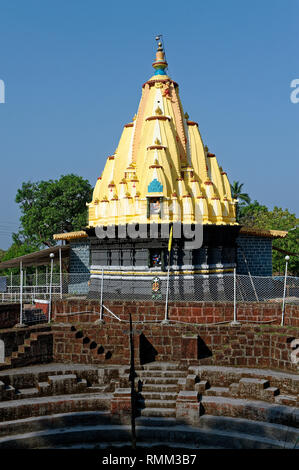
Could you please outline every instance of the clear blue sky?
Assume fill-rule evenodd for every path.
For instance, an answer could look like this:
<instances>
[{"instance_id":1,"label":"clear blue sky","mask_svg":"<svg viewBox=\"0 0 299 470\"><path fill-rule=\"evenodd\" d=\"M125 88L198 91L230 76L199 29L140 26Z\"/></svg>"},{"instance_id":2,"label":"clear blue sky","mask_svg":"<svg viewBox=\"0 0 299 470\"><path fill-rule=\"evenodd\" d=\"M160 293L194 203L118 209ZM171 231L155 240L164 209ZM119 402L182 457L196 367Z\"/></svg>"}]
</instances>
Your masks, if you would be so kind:
<instances>
[{"instance_id":1,"label":"clear blue sky","mask_svg":"<svg viewBox=\"0 0 299 470\"><path fill-rule=\"evenodd\" d=\"M163 33L171 78L179 83L182 102L191 119L198 121L204 141L228 173L230 181L237 180L245 184L244 188L252 198L271 207L277 205L299 214L298 206L299 166L299 106L290 102L290 82L299 76L298 43L299 0L225 0L120 1L106 2L95 0L0 0L0 78L6 83L6 104L0 104L0 248L7 249L11 242L10 232L18 227L19 210L13 199L22 182L53 178L72 172L87 178L93 186L103 168L107 156L115 150L124 124L130 121L137 109L141 93L141 86L153 73L151 66L155 51L154 35Z\"/></svg>"}]
</instances>

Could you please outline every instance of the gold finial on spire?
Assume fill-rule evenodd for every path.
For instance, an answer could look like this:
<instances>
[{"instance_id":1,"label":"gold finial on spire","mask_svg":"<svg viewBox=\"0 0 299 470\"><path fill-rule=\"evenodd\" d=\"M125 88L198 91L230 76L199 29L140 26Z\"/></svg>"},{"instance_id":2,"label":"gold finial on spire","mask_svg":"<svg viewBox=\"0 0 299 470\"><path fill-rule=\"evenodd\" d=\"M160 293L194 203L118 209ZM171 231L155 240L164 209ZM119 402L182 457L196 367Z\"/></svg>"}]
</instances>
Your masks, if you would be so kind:
<instances>
[{"instance_id":1,"label":"gold finial on spire","mask_svg":"<svg viewBox=\"0 0 299 470\"><path fill-rule=\"evenodd\" d=\"M153 64L152 64L155 70L155 75L166 75L165 69L166 69L168 65L166 61L163 45L162 39L162 35L157 35L155 39L158 41L158 48L156 54L156 58Z\"/></svg>"}]
</instances>

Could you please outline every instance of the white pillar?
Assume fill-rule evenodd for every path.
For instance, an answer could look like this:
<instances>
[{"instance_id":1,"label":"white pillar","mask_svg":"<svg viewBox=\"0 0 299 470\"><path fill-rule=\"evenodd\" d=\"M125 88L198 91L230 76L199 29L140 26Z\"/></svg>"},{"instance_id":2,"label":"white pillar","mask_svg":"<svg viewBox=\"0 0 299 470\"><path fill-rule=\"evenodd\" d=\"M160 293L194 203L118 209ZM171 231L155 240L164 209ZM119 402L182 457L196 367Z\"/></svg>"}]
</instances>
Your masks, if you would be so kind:
<instances>
[{"instance_id":1,"label":"white pillar","mask_svg":"<svg viewBox=\"0 0 299 470\"><path fill-rule=\"evenodd\" d=\"M50 281L49 298L49 302L48 317L48 321L50 324L51 318L51 312L52 294L52 283L53 269L54 253L50 253L51 264L50 273Z\"/></svg>"},{"instance_id":2,"label":"white pillar","mask_svg":"<svg viewBox=\"0 0 299 470\"><path fill-rule=\"evenodd\" d=\"M239 325L239 323L237 320L237 279L236 268L234 268L234 272L233 276L234 282L234 314L233 312L234 317L232 323L231 321L231 325Z\"/></svg>"},{"instance_id":3,"label":"white pillar","mask_svg":"<svg viewBox=\"0 0 299 470\"><path fill-rule=\"evenodd\" d=\"M284 326L284 321L285 307L286 289L287 278L288 262L290 258L291 257L287 256L285 258L286 263L285 268L284 289L283 296L282 312L282 315L281 326Z\"/></svg>"}]
</instances>

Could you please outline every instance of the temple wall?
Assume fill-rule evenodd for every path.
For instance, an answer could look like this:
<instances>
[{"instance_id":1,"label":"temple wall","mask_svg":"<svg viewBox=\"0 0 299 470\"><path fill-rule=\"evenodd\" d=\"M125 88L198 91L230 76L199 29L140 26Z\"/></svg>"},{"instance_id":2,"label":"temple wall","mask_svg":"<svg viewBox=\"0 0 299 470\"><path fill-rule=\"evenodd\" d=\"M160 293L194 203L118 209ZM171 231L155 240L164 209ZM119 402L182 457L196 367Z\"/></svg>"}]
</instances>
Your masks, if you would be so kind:
<instances>
[{"instance_id":1,"label":"temple wall","mask_svg":"<svg viewBox=\"0 0 299 470\"><path fill-rule=\"evenodd\" d=\"M237 251L237 273L248 275L248 270L244 259L243 252L245 254L251 275L256 276L272 276L272 239L261 237L244 235L240 234L237 239L238 248Z\"/></svg>"},{"instance_id":2,"label":"temple wall","mask_svg":"<svg viewBox=\"0 0 299 470\"><path fill-rule=\"evenodd\" d=\"M68 293L86 294L88 291L88 284L90 268L90 244L89 240L85 239L80 239L76 240L70 240L70 273L69 280Z\"/></svg>"}]
</instances>

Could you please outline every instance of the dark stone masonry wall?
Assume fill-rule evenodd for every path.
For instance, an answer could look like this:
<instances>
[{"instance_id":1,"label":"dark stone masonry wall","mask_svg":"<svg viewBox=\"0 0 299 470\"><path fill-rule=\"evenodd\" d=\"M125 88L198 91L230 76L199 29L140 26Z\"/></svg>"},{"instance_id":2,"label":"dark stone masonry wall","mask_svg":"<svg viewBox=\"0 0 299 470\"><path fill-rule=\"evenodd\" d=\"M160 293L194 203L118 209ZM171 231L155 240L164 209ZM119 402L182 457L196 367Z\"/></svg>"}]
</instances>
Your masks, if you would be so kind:
<instances>
[{"instance_id":1,"label":"dark stone masonry wall","mask_svg":"<svg viewBox=\"0 0 299 470\"><path fill-rule=\"evenodd\" d=\"M0 329L6 328L10 328L12 327L19 322L20 312L20 304L16 303L18 304L0 304Z\"/></svg>"},{"instance_id":2,"label":"dark stone masonry wall","mask_svg":"<svg viewBox=\"0 0 299 470\"><path fill-rule=\"evenodd\" d=\"M90 244L89 240L84 239L82 240L76 240L70 242L70 271L69 278L68 293L75 294L88 294L88 285L90 270Z\"/></svg>"},{"instance_id":3,"label":"dark stone masonry wall","mask_svg":"<svg viewBox=\"0 0 299 470\"><path fill-rule=\"evenodd\" d=\"M248 275L248 270L249 269L252 276L272 276L272 239L254 236L249 236L240 234L237 239L237 273ZM244 259L244 253L248 264L248 268Z\"/></svg>"}]
</instances>

